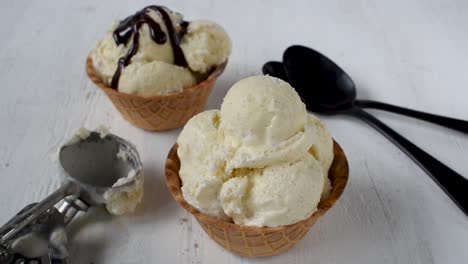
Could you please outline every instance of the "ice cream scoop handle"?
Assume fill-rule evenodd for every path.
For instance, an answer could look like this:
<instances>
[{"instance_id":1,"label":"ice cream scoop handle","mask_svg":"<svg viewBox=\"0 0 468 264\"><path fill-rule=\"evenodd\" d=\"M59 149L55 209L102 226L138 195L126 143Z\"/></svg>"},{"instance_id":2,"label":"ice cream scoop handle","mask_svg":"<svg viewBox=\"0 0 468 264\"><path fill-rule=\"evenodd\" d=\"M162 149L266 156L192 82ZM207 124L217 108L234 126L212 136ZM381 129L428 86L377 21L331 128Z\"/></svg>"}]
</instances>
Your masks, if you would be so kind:
<instances>
[{"instance_id":1,"label":"ice cream scoop handle","mask_svg":"<svg viewBox=\"0 0 468 264\"><path fill-rule=\"evenodd\" d=\"M64 221L65 225L69 224L69 223L79 211L87 211L87 210L89 206L76 196L69 196L64 199L60 205L59 204L58 210L64 217Z\"/></svg>"},{"instance_id":2,"label":"ice cream scoop handle","mask_svg":"<svg viewBox=\"0 0 468 264\"><path fill-rule=\"evenodd\" d=\"M420 166L439 186L455 203L468 217L468 180L417 146L373 116L357 107L355 107L346 113L361 119L376 129L396 145Z\"/></svg>"},{"instance_id":3,"label":"ice cream scoop handle","mask_svg":"<svg viewBox=\"0 0 468 264\"><path fill-rule=\"evenodd\" d=\"M387 111L404 115L423 120L449 128L468 134L468 121L453 118L432 114L414 110L406 108L385 103L367 100L356 100L355 103L358 106L364 108L370 108Z\"/></svg>"},{"instance_id":4,"label":"ice cream scoop handle","mask_svg":"<svg viewBox=\"0 0 468 264\"><path fill-rule=\"evenodd\" d=\"M57 190L37 204L12 218L10 221L0 228L0 244L3 244L32 222L54 205L67 196L74 194L79 192L79 187L74 184L69 182L63 185Z\"/></svg>"}]
</instances>

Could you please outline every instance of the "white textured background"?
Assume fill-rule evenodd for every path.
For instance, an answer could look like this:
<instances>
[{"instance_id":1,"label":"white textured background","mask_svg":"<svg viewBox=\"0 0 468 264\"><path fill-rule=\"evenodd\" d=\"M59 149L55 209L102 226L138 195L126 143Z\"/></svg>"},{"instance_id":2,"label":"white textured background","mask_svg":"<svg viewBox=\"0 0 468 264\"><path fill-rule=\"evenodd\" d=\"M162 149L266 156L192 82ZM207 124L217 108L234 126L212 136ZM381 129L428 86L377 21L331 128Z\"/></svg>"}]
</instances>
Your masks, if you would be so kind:
<instances>
[{"instance_id":1,"label":"white textured background","mask_svg":"<svg viewBox=\"0 0 468 264\"><path fill-rule=\"evenodd\" d=\"M164 4L184 14L187 19L211 19L223 25L233 40L233 51L226 73L219 79L207 109L218 108L228 88L239 79L259 73L264 61L280 58L286 46L298 43L316 48L340 64L354 79L359 88L357 97L373 99L460 118L468 119L468 30L468 2L464 0L330 1L125 1L60 0L49 1L16 0L0 2L0 125L0 224L4 222L26 204L41 199L58 187L56 164L48 157L80 126L94 128L100 124L108 125L113 132L134 142L140 151L145 166L146 180L144 204L135 215L113 219L99 210L76 221L71 230L76 241L72 248L74 263L358 263L466 263L468 256L468 220L426 174L385 138L361 122L343 117L324 118L332 133L348 154L351 172L349 185L339 203L317 223L306 237L291 251L276 257L260 259L241 258L225 251L207 237L193 218L174 202L165 187L163 166L167 152L174 142L180 130L161 133L149 133L133 127L122 119L102 92L98 91L85 76L84 65L88 51L105 32L113 20L123 18L148 4ZM468 136L433 125L391 114L374 111L376 115L407 137L463 175L468 175Z\"/></svg>"}]
</instances>

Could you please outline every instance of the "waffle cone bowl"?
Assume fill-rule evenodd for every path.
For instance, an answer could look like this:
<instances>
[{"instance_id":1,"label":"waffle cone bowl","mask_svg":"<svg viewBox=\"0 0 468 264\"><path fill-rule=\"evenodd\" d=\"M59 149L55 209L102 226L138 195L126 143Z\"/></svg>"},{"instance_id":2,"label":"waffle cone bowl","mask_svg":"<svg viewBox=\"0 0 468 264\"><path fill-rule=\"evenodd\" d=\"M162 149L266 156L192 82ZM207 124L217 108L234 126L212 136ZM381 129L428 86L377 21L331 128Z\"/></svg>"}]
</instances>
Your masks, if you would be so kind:
<instances>
[{"instance_id":1,"label":"waffle cone bowl","mask_svg":"<svg viewBox=\"0 0 468 264\"><path fill-rule=\"evenodd\" d=\"M227 62L217 66L209 76L203 81L194 86L185 89L181 92L160 96L145 97L131 94L123 93L109 87L100 79L94 70L92 59L88 56L86 64L86 71L89 77L94 84L105 92L113 104L126 120L135 126L146 130L155 131L169 130L183 126L190 118L204 110L216 80L226 67Z\"/></svg>"},{"instance_id":2,"label":"waffle cone bowl","mask_svg":"<svg viewBox=\"0 0 468 264\"><path fill-rule=\"evenodd\" d=\"M343 192L348 180L349 169L346 157L340 146L334 141L334 160L329 171L329 176L332 185L332 189L330 195L319 203L318 210L306 219L291 225L276 227L264 227L244 226L220 220L204 214L193 207L184 200L181 189L181 181L179 175L180 161L177 155L177 145L173 146L168 155L165 167L166 183L172 195L177 202L195 217L201 226L211 238L228 251L242 256L255 257L260 257L277 255L290 249L299 241L302 239L316 221L329 209L334 205Z\"/></svg>"}]
</instances>

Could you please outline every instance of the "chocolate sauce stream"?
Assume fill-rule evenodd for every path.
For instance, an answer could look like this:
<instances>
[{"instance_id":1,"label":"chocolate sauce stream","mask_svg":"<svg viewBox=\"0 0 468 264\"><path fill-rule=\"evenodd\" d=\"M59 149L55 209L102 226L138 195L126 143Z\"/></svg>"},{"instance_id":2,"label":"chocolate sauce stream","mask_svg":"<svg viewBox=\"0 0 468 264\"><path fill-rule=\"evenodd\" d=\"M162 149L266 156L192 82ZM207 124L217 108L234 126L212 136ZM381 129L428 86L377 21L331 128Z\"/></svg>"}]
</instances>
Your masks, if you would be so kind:
<instances>
[{"instance_id":1,"label":"chocolate sauce stream","mask_svg":"<svg viewBox=\"0 0 468 264\"><path fill-rule=\"evenodd\" d=\"M113 31L113 37L116 45L125 44L132 38L132 43L125 56L124 56L118 60L118 65L111 81L111 87L117 89L119 80L123 69L130 64L132 57L137 53L139 46L139 30L143 24L147 24L149 28L151 38L158 44L163 44L167 41L167 37L160 25L149 16L148 11L152 10L160 15L165 26L166 27L170 43L173 51L174 59L174 64L181 66L187 66L186 60L180 45L180 40L186 32L189 23L184 20L181 24L181 29L180 33L177 32L167 11L164 6L157 6L149 6L144 8L133 15L128 17L119 23L118 27Z\"/></svg>"}]
</instances>

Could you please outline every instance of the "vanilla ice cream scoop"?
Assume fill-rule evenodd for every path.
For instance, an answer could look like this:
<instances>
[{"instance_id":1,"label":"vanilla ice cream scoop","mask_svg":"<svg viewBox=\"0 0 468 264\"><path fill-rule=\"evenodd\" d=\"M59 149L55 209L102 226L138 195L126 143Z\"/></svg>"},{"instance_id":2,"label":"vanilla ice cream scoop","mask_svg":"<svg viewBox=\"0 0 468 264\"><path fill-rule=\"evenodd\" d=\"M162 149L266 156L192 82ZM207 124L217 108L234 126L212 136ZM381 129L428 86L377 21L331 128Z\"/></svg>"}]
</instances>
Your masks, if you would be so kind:
<instances>
[{"instance_id":1,"label":"vanilla ice cream scoop","mask_svg":"<svg viewBox=\"0 0 468 264\"><path fill-rule=\"evenodd\" d=\"M219 114L219 110L211 110L199 114L190 119L179 136L177 142L179 146L178 151L178 155L183 162L179 173L183 183L182 191L185 199L201 211L206 214L215 216L219 218L226 218L218 199L219 193L223 182L228 179L222 168L223 162L218 134Z\"/></svg>"},{"instance_id":2,"label":"vanilla ice cream scoop","mask_svg":"<svg viewBox=\"0 0 468 264\"><path fill-rule=\"evenodd\" d=\"M187 28L187 32L182 39L181 46L190 69L197 72L206 73L214 66L219 65L226 61L231 52L231 42L225 30L219 25L213 22L206 20L199 20L190 23Z\"/></svg>"},{"instance_id":3,"label":"vanilla ice cream scoop","mask_svg":"<svg viewBox=\"0 0 468 264\"><path fill-rule=\"evenodd\" d=\"M130 94L135 94L143 96L147 96L164 95L175 92L181 92L185 88L193 86L197 83L197 79L193 73L186 68L161 61L153 61L149 63L133 63L127 66L120 79L119 86L119 91Z\"/></svg>"},{"instance_id":4,"label":"vanilla ice cream scoop","mask_svg":"<svg viewBox=\"0 0 468 264\"><path fill-rule=\"evenodd\" d=\"M174 64L175 60L175 54L181 55L175 51L169 40L169 28L174 35L175 28L181 27L182 20L182 16L164 7L158 7L157 9L149 8L145 8L134 15L128 17L119 23L114 23L103 39L99 41L94 49L92 49L90 55L93 61L93 65L98 75L106 84L111 85L113 77L116 75L120 59L125 58L133 46L136 52L130 57L132 65L134 63L144 64L154 61L159 61ZM135 33L129 27L140 18L143 22L143 16L147 23L140 23ZM119 75L125 74L125 69L118 74ZM166 20L163 19L162 13L165 13ZM155 40L151 35L155 35ZM179 64L185 65L184 62ZM177 37L176 35L171 37ZM130 61L126 64L130 64Z\"/></svg>"},{"instance_id":5,"label":"vanilla ice cream scoop","mask_svg":"<svg viewBox=\"0 0 468 264\"><path fill-rule=\"evenodd\" d=\"M312 115L308 115L308 124L314 127L314 132L312 135L314 139L309 151L321 164L323 171L328 171L333 161L334 156L333 151L333 140L328 130L322 122L316 117Z\"/></svg>"},{"instance_id":6,"label":"vanilla ice cream scoop","mask_svg":"<svg viewBox=\"0 0 468 264\"><path fill-rule=\"evenodd\" d=\"M328 131L318 118L308 114L302 101L289 84L277 78L266 76L253 76L238 82L228 92L219 111L215 110L204 112L191 119L183 129L177 142L179 146L178 153L181 163L180 176L182 180L182 192L186 201L203 213L220 218L230 217L234 223L245 225L273 227L295 223L308 217L316 210L321 198L327 194L331 186L327 176L333 157L333 141Z\"/></svg>"},{"instance_id":7,"label":"vanilla ice cream scoop","mask_svg":"<svg viewBox=\"0 0 468 264\"><path fill-rule=\"evenodd\" d=\"M91 50L90 55L95 71L102 81L112 88L117 89L121 92L146 96L166 95L170 93L179 92L186 88L194 86L201 78L205 78L210 70L226 61L231 51L231 41L222 27L213 22L201 20L192 22L184 21L179 13L174 12L165 7L159 6L148 6L114 25L102 40L98 42L95 48Z\"/></svg>"},{"instance_id":8,"label":"vanilla ice cream scoop","mask_svg":"<svg viewBox=\"0 0 468 264\"><path fill-rule=\"evenodd\" d=\"M292 224L307 218L316 211L324 186L324 179L321 164L310 155L305 154L301 159L293 162L285 162L266 167L267 168L253 170L242 177L236 177L232 178L223 184L220 193L220 202L223 209L227 215L231 217L235 223L243 225L276 227L278 226Z\"/></svg>"},{"instance_id":9,"label":"vanilla ice cream scoop","mask_svg":"<svg viewBox=\"0 0 468 264\"><path fill-rule=\"evenodd\" d=\"M296 159L307 151L313 143L314 126L310 126L307 121L307 112L297 93L291 88L289 84L279 79L268 76L253 76L237 82L228 92L221 107L221 116L220 129L224 136L225 144L233 154L226 162L225 169L228 173L237 168L261 168L281 161L292 160Z\"/></svg>"},{"instance_id":10,"label":"vanilla ice cream scoop","mask_svg":"<svg viewBox=\"0 0 468 264\"><path fill-rule=\"evenodd\" d=\"M291 88L289 84L277 78L266 76L253 76L242 80L233 85L226 95L221 106L221 128L224 132L226 143L232 146L237 147L244 145L255 147L272 146L288 140L292 137L304 127L307 118L305 105L301 101L297 93Z\"/></svg>"}]
</instances>

